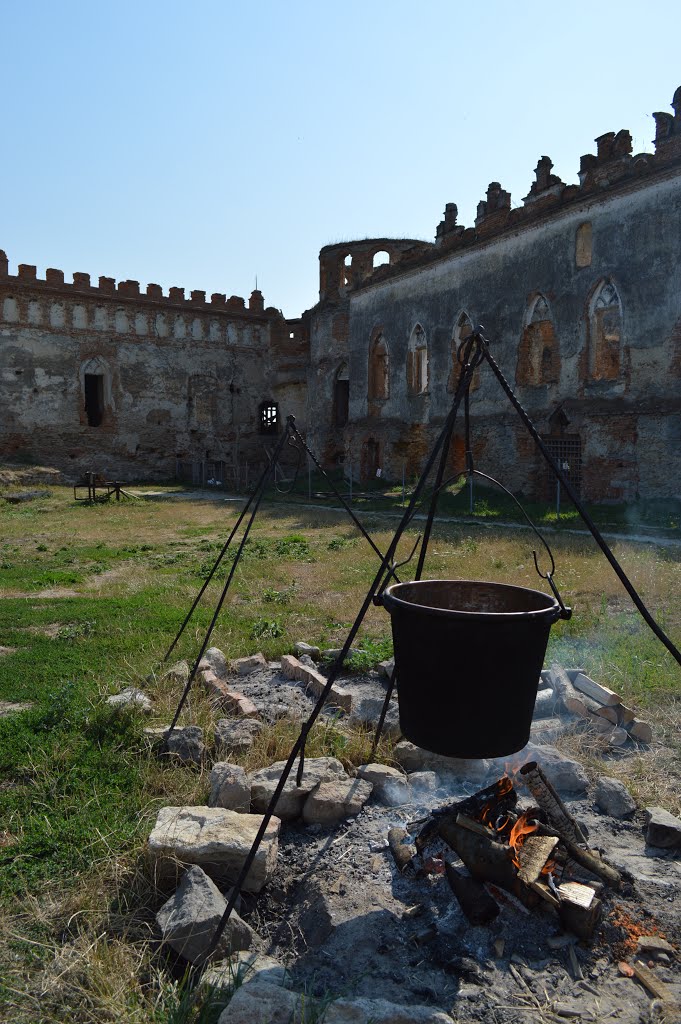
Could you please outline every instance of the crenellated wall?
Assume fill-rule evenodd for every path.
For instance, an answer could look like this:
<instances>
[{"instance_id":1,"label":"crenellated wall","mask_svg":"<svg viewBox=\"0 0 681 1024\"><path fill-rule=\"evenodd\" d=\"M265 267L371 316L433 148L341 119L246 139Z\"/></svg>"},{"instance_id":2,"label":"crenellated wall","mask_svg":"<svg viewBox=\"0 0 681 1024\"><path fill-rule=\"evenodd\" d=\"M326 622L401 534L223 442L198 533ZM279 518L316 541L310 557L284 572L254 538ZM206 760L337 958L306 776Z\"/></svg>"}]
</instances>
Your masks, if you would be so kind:
<instances>
[{"instance_id":1,"label":"crenellated wall","mask_svg":"<svg viewBox=\"0 0 681 1024\"><path fill-rule=\"evenodd\" d=\"M324 299L310 312L311 361L308 417L315 445L334 459L346 457L366 480L379 469L390 478L417 475L450 406L456 350L470 324L482 324L505 374L540 429L553 442L581 452L574 462L583 494L594 501L681 495L681 88L673 98L674 114L656 113L655 153L634 155L627 130L598 137L596 154L581 157L578 185L567 185L553 174L550 157L541 156L524 205L512 209L510 194L494 181L478 206L474 228L459 225L456 204L448 203L433 244L400 242L388 264L346 279L343 289L320 289ZM472 403L476 457L510 486L536 497L549 495L549 477L516 416L489 372L477 373ZM349 416L342 428L335 420L331 393L338 361L349 367ZM338 263L351 244L322 249L322 286L325 260ZM456 437L451 466L463 467L463 439ZM376 394L375 378L388 363L387 386Z\"/></svg>"},{"instance_id":2,"label":"crenellated wall","mask_svg":"<svg viewBox=\"0 0 681 1024\"><path fill-rule=\"evenodd\" d=\"M242 298L194 291L186 298L184 288L170 288L167 295L154 283L141 292L138 281L116 281L102 276L94 287L88 274L74 273L72 283L65 283L63 271L48 269L41 280L32 265L19 265L16 275L9 274L6 255L0 252L0 448L1 452L50 462L75 477L87 470L124 478L168 478L174 475L176 459L263 462L266 439L260 431L260 405L267 402L281 404L282 417L290 412L304 418L307 352L299 327L290 328L278 309L265 308L262 294L255 290L246 304Z\"/></svg>"}]
</instances>

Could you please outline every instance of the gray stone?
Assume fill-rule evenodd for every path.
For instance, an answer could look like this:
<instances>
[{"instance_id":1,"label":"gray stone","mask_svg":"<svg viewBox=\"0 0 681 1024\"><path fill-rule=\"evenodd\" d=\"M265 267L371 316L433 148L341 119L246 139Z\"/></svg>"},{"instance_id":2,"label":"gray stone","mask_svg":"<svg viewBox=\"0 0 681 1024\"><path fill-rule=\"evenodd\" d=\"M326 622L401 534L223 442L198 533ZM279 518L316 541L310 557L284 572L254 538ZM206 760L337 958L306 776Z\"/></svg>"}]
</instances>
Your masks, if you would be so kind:
<instances>
[{"instance_id":1,"label":"gray stone","mask_svg":"<svg viewBox=\"0 0 681 1024\"><path fill-rule=\"evenodd\" d=\"M141 710L148 713L152 711L153 705L149 697L142 691L134 687L128 687L119 693L108 697L105 702L110 706L116 708L132 708Z\"/></svg>"},{"instance_id":2,"label":"gray stone","mask_svg":"<svg viewBox=\"0 0 681 1024\"><path fill-rule=\"evenodd\" d=\"M407 778L401 771L395 768L380 764L359 765L357 772L357 776L372 783L374 788L374 794L380 801L388 806L397 806L409 802L411 795Z\"/></svg>"},{"instance_id":3,"label":"gray stone","mask_svg":"<svg viewBox=\"0 0 681 1024\"><path fill-rule=\"evenodd\" d=\"M246 676L267 668L267 662L262 653L258 653L251 656L237 659L231 663L232 670L241 676Z\"/></svg>"},{"instance_id":4,"label":"gray stone","mask_svg":"<svg viewBox=\"0 0 681 1024\"><path fill-rule=\"evenodd\" d=\"M381 999L357 998L353 999L341 999L331 1004L324 1017L324 1024L452 1024L452 1018L443 1011L429 1006L419 1005L400 1005Z\"/></svg>"},{"instance_id":5,"label":"gray stone","mask_svg":"<svg viewBox=\"0 0 681 1024\"><path fill-rule=\"evenodd\" d=\"M143 731L143 736L148 745L153 748L159 748L164 742L169 729L169 725L162 725L164 726L150 727L145 727Z\"/></svg>"},{"instance_id":6,"label":"gray stone","mask_svg":"<svg viewBox=\"0 0 681 1024\"><path fill-rule=\"evenodd\" d=\"M319 660L321 652L319 647L307 644L301 640L294 645L294 653L300 658L301 655L307 655L315 661Z\"/></svg>"},{"instance_id":7,"label":"gray stone","mask_svg":"<svg viewBox=\"0 0 681 1024\"><path fill-rule=\"evenodd\" d=\"M370 782L358 779L344 779L318 783L305 802L302 814L303 820L308 824L319 824L328 825L358 814L370 796L373 788Z\"/></svg>"},{"instance_id":8,"label":"gray stone","mask_svg":"<svg viewBox=\"0 0 681 1024\"><path fill-rule=\"evenodd\" d=\"M301 664L313 669L316 668L316 664L313 658L307 654L303 653L298 655L298 659Z\"/></svg>"},{"instance_id":9,"label":"gray stone","mask_svg":"<svg viewBox=\"0 0 681 1024\"><path fill-rule=\"evenodd\" d=\"M390 679L394 670L395 660L392 658L384 661L379 662L377 667L380 674L389 679Z\"/></svg>"},{"instance_id":10,"label":"gray stone","mask_svg":"<svg viewBox=\"0 0 681 1024\"><path fill-rule=\"evenodd\" d=\"M184 686L189 679L190 669L187 661L181 660L174 664L164 673L163 678L179 686Z\"/></svg>"},{"instance_id":11,"label":"gray stone","mask_svg":"<svg viewBox=\"0 0 681 1024\"><path fill-rule=\"evenodd\" d=\"M417 800L431 795L438 789L440 782L438 775L432 771L417 771L409 775L408 780L413 798Z\"/></svg>"},{"instance_id":12,"label":"gray stone","mask_svg":"<svg viewBox=\"0 0 681 1024\"><path fill-rule=\"evenodd\" d=\"M302 782L299 788L296 783L296 767L292 772L285 785L276 805L276 814L282 820L294 820L302 814L303 807L310 793L319 783L339 779L347 779L347 775L341 762L332 757L306 758ZM286 762L279 761L269 767L253 773L251 780L251 805L254 811L264 813L268 806L277 786Z\"/></svg>"},{"instance_id":13,"label":"gray stone","mask_svg":"<svg viewBox=\"0 0 681 1024\"><path fill-rule=\"evenodd\" d=\"M342 648L334 648L330 649L325 649L321 651L321 658L325 661L333 661L341 654ZM346 657L346 661L354 654L364 654L365 652L358 648L351 647Z\"/></svg>"},{"instance_id":14,"label":"gray stone","mask_svg":"<svg viewBox=\"0 0 681 1024\"><path fill-rule=\"evenodd\" d=\"M253 746L254 738L262 729L262 723L256 719L250 718L234 719L224 718L217 721L214 728L214 745L218 755L230 755L244 753Z\"/></svg>"},{"instance_id":15,"label":"gray stone","mask_svg":"<svg viewBox=\"0 0 681 1024\"><path fill-rule=\"evenodd\" d=\"M168 753L183 762L201 764L205 751L205 746L203 740L203 731L199 726L192 725L188 726L177 727L167 736L165 740Z\"/></svg>"},{"instance_id":16,"label":"gray stone","mask_svg":"<svg viewBox=\"0 0 681 1024\"><path fill-rule=\"evenodd\" d=\"M213 765L210 776L210 792L208 804L212 807L221 807L241 812L250 812L250 781L243 767L225 762L218 762Z\"/></svg>"},{"instance_id":17,"label":"gray stone","mask_svg":"<svg viewBox=\"0 0 681 1024\"><path fill-rule=\"evenodd\" d=\"M262 822L261 815L240 813L228 809L197 806L170 806L161 809L148 841L148 854L160 879L176 877L179 865L199 864L214 880L232 884L236 881ZM243 887L247 892L259 892L271 876L276 866L280 820L274 816L268 824L261 844Z\"/></svg>"},{"instance_id":18,"label":"gray stone","mask_svg":"<svg viewBox=\"0 0 681 1024\"><path fill-rule=\"evenodd\" d=\"M285 986L287 979L287 969L275 959L253 950L240 950L231 955L228 960L216 964L204 973L202 982L213 990L217 997L230 996L236 986L258 982L266 982L274 985Z\"/></svg>"},{"instance_id":19,"label":"gray stone","mask_svg":"<svg viewBox=\"0 0 681 1024\"><path fill-rule=\"evenodd\" d=\"M636 811L636 803L622 782L616 779L608 777L601 777L597 783L595 795L595 802L599 809L610 816L622 819L630 816Z\"/></svg>"},{"instance_id":20,"label":"gray stone","mask_svg":"<svg viewBox=\"0 0 681 1024\"><path fill-rule=\"evenodd\" d=\"M358 700L353 698L352 709L349 718L350 724L357 724L374 728L378 723L385 699L374 697L365 697ZM388 706L383 728L383 734L390 738L398 738L401 734L399 718L399 706L392 700Z\"/></svg>"},{"instance_id":21,"label":"gray stone","mask_svg":"<svg viewBox=\"0 0 681 1024\"><path fill-rule=\"evenodd\" d=\"M226 658L223 652L217 647L210 647L204 654L199 665L199 669L208 669L214 672L219 679L225 679L228 674L228 667Z\"/></svg>"},{"instance_id":22,"label":"gray stone","mask_svg":"<svg viewBox=\"0 0 681 1024\"><path fill-rule=\"evenodd\" d=\"M436 772L443 777L453 777L460 781L475 783L483 783L487 777L490 769L490 762L484 759L464 759L448 757L436 754L419 747L407 740L402 740L394 747L393 756L400 766L410 773L423 770Z\"/></svg>"},{"instance_id":23,"label":"gray stone","mask_svg":"<svg viewBox=\"0 0 681 1024\"><path fill-rule=\"evenodd\" d=\"M218 1024L302 1024L305 1017L301 1017L301 996L277 985L260 979L237 988L228 1005L223 1011L218 1019Z\"/></svg>"},{"instance_id":24,"label":"gray stone","mask_svg":"<svg viewBox=\"0 0 681 1024\"><path fill-rule=\"evenodd\" d=\"M661 807L653 806L645 809L647 819L646 844L662 848L675 848L681 846L681 820Z\"/></svg>"},{"instance_id":25,"label":"gray stone","mask_svg":"<svg viewBox=\"0 0 681 1024\"><path fill-rule=\"evenodd\" d=\"M186 871L176 892L158 911L156 919L164 940L185 959L197 966L203 963L218 925L227 906L226 901L214 883L199 866L193 866ZM224 954L237 950L249 949L257 938L256 933L233 910L217 949Z\"/></svg>"},{"instance_id":26,"label":"gray stone","mask_svg":"<svg viewBox=\"0 0 681 1024\"><path fill-rule=\"evenodd\" d=\"M6 502L13 504L17 504L51 496L51 492L47 490L27 490L18 492L3 492L1 496Z\"/></svg>"},{"instance_id":27,"label":"gray stone","mask_svg":"<svg viewBox=\"0 0 681 1024\"><path fill-rule=\"evenodd\" d=\"M314 880L306 887L305 898L305 903L299 919L299 926L308 947L315 949L323 945L336 929L342 920L342 916L334 906L328 893L322 889L318 881Z\"/></svg>"},{"instance_id":28,"label":"gray stone","mask_svg":"<svg viewBox=\"0 0 681 1024\"><path fill-rule=\"evenodd\" d=\"M536 761L542 769L551 783L559 792L568 793L581 793L586 792L588 785L588 777L582 765L553 746L529 743L523 750L513 756L514 763L518 762L522 764L530 761ZM495 762L502 766L507 759L500 758Z\"/></svg>"}]
</instances>

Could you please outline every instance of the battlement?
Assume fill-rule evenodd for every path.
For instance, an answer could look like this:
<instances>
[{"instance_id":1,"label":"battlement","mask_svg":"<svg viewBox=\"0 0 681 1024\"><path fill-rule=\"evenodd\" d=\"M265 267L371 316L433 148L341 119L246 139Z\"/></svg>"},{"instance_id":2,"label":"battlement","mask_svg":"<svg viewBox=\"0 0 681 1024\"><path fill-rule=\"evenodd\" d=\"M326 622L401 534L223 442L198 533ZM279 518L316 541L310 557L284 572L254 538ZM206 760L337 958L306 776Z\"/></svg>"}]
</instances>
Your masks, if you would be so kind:
<instances>
[{"instance_id":1,"label":"battlement","mask_svg":"<svg viewBox=\"0 0 681 1024\"><path fill-rule=\"evenodd\" d=\"M170 287L166 296L159 284L149 283L143 293L137 280L116 281L113 277L100 276L96 285L91 283L91 275L83 272L73 272L71 284L66 282L64 271L47 267L44 278L38 278L36 265L18 264L16 276L9 273L9 265L6 253L0 249L0 283L26 286L51 292L57 291L72 297L87 297L94 299L134 300L136 306L151 303L156 307L163 306L201 311L221 312L239 316L266 318L282 315L272 307L265 309L263 295L257 288L252 292L247 305L243 297L233 295L229 298L223 293L213 293L208 301L204 290L192 290L187 298L183 287Z\"/></svg>"},{"instance_id":2,"label":"battlement","mask_svg":"<svg viewBox=\"0 0 681 1024\"><path fill-rule=\"evenodd\" d=\"M458 210L455 203L447 203L443 219L437 226L435 244L408 240L369 240L365 242L325 247L321 250L322 284L320 298L335 298L346 289L359 289L443 258L459 250L469 249L503 234L545 221L571 207L592 199L604 200L608 195L639 187L655 178L681 169L681 86L672 99L673 114L658 111L652 115L656 122L655 152L633 154L631 133L626 129L605 133L596 139L597 154L586 154L581 157L577 184L567 184L551 171L553 166L550 156L542 155L535 169L535 179L520 206L512 209L511 194L497 182L489 183L485 199L479 202L473 228L458 224ZM392 246L391 258L387 264L373 269L362 264L362 274L343 274L341 249L352 253L351 270L355 266L354 247L362 244L374 252L379 242L387 249ZM327 288L324 287L324 271L330 260L333 265L327 272ZM329 276L337 290L328 287Z\"/></svg>"}]
</instances>

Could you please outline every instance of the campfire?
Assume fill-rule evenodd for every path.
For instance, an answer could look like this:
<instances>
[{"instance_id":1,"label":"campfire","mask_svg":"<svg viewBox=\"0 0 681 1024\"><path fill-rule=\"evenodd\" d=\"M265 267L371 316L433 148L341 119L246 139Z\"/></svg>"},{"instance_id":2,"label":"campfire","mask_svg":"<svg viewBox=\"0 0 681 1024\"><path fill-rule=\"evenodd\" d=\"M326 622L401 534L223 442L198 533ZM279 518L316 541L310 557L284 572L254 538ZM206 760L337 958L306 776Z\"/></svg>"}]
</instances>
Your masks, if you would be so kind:
<instances>
[{"instance_id":1,"label":"campfire","mask_svg":"<svg viewBox=\"0 0 681 1024\"><path fill-rule=\"evenodd\" d=\"M400 828L390 830L389 843L400 869L422 876L434 873L444 873L468 920L475 925L488 924L500 913L500 903L510 901L530 912L542 909L555 914L563 927L589 942L603 912L600 896L605 886L619 888L621 875L588 846L587 838L537 763L531 761L520 769L519 776L536 803L519 812L518 794L511 778L507 775L472 796L434 811L427 819L411 823L412 833ZM465 871L455 861L452 853L457 855Z\"/></svg>"}]
</instances>

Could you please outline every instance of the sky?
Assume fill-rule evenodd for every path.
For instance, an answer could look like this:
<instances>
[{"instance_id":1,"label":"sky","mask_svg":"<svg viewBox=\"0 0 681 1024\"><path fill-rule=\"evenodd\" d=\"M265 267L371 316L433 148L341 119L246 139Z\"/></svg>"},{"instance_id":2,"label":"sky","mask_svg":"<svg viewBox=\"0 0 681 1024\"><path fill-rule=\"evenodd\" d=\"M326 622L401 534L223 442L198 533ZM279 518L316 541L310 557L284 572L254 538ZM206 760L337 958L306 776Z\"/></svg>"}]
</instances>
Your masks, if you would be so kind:
<instances>
[{"instance_id":1,"label":"sky","mask_svg":"<svg viewBox=\"0 0 681 1024\"><path fill-rule=\"evenodd\" d=\"M318 300L318 250L327 243L370 237L411 237L432 240L447 201L459 204L459 222L470 226L490 180L499 180L517 206L529 189L538 158L546 153L565 182L576 182L580 155L595 151L596 136L628 127L636 152L652 150L653 111L668 109L681 75L678 53L681 4L664 0L550 4L489 1L479 4L442 0L345 0L331 4L314 0L195 0L191 3L174 0L60 0L0 0L0 87L2 91L0 241L14 274L18 263L63 269L69 282L74 271L159 284L248 296L257 281L268 304L295 318Z\"/></svg>"}]
</instances>

